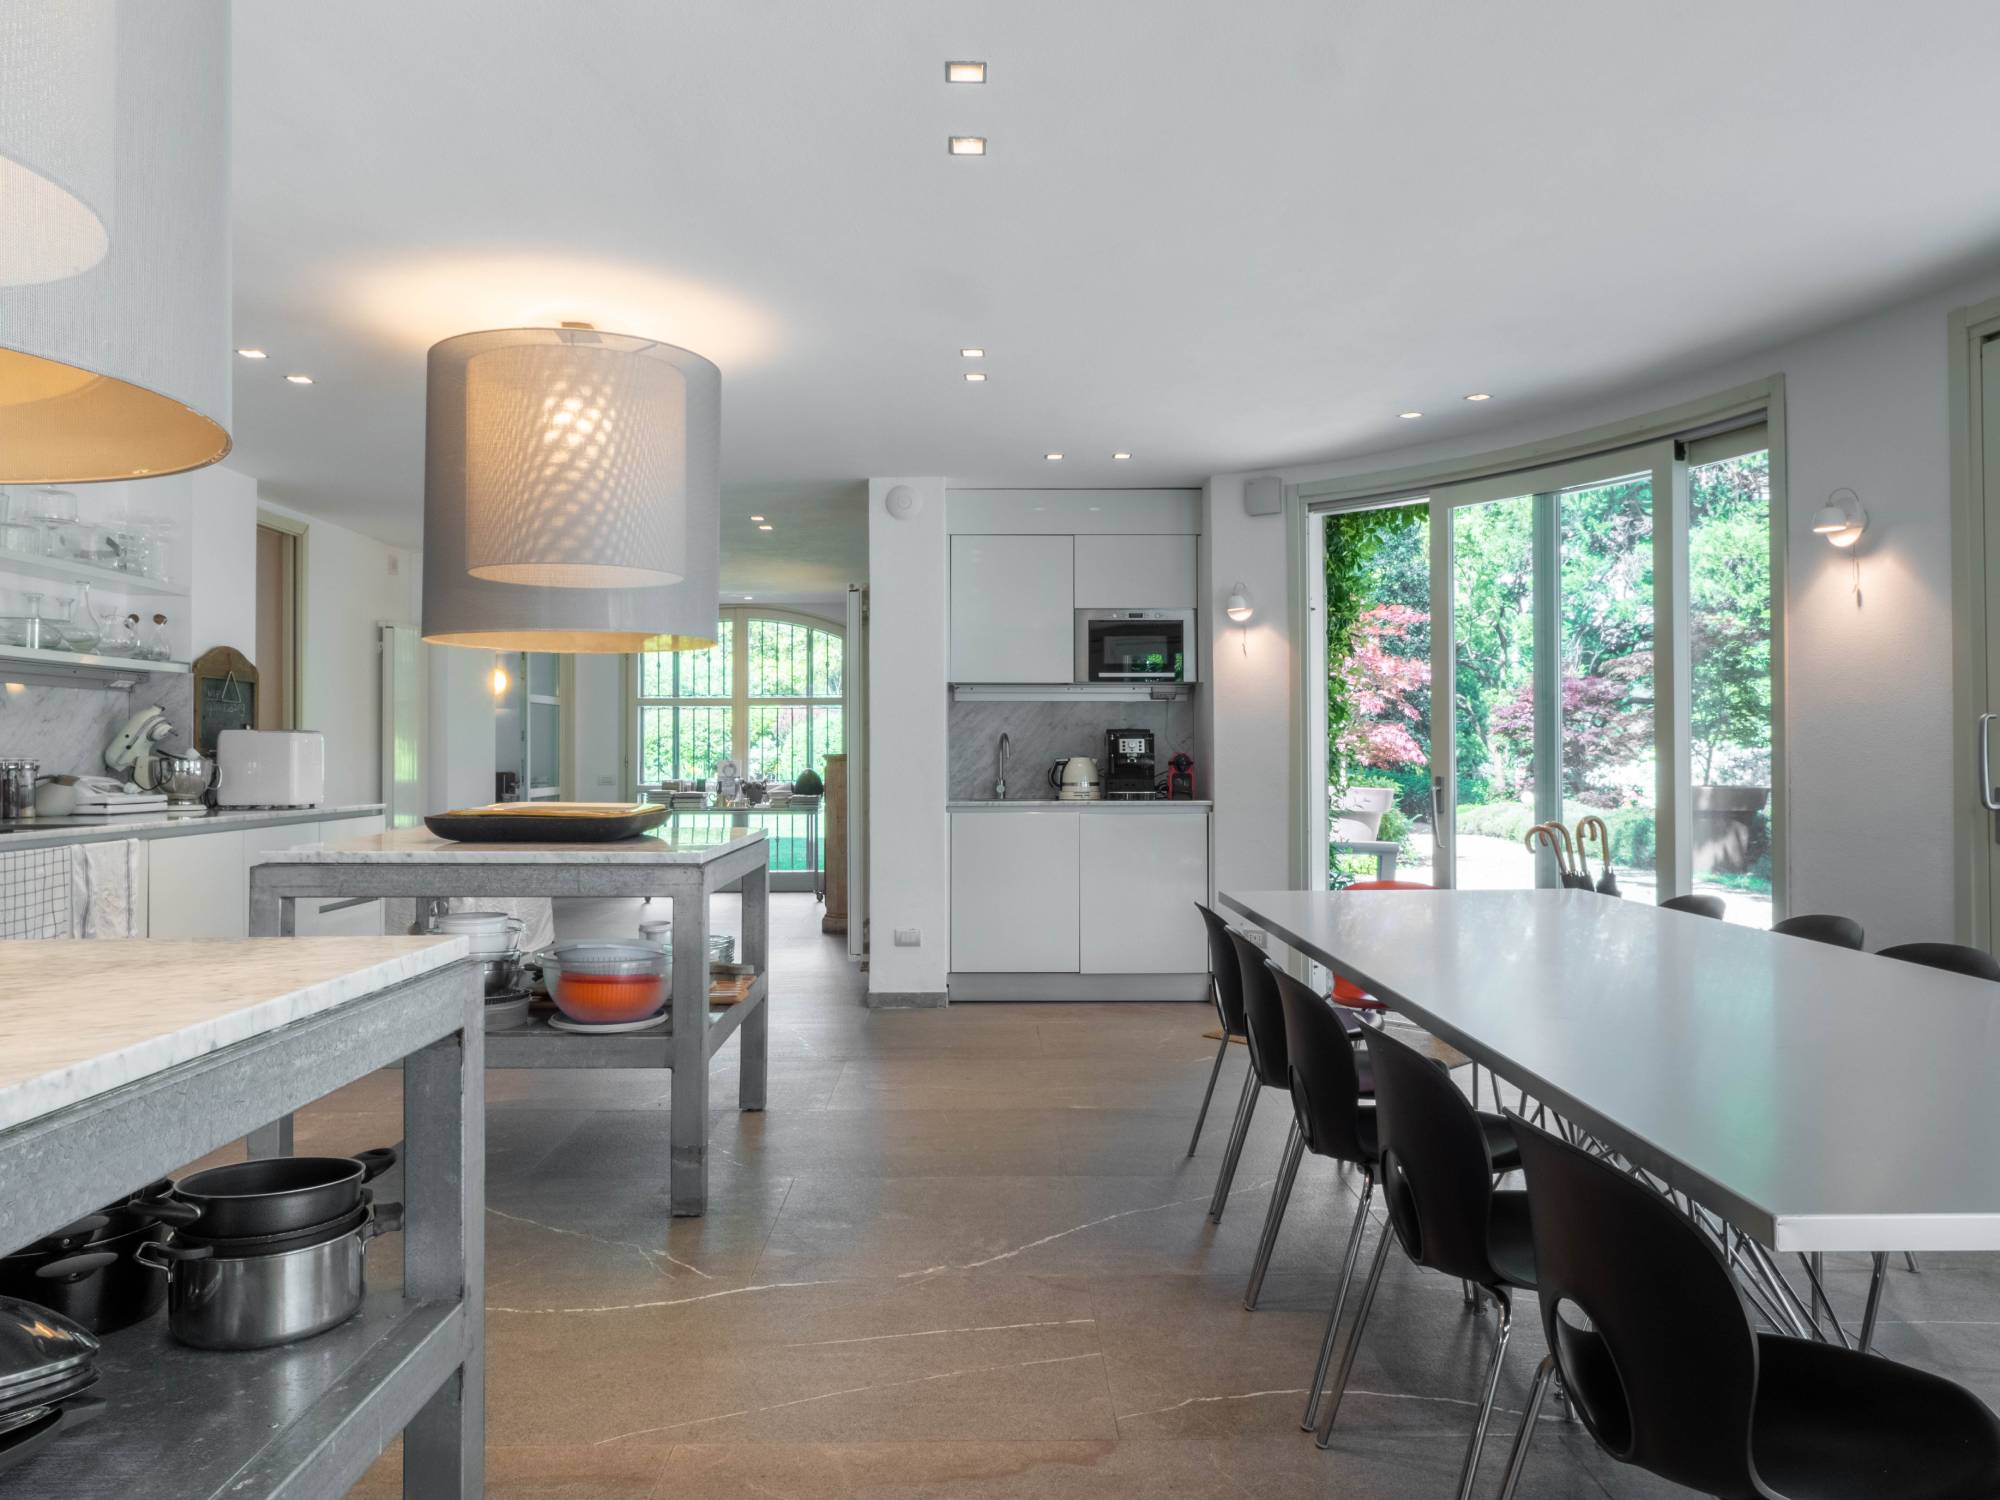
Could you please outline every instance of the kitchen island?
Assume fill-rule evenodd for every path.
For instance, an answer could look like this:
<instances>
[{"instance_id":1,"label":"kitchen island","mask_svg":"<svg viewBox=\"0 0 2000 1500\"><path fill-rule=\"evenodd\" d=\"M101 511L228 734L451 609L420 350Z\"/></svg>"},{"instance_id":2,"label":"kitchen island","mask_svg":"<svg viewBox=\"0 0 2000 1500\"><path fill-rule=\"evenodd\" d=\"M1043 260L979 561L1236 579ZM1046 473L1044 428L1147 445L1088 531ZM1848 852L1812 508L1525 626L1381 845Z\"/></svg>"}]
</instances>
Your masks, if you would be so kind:
<instances>
[{"instance_id":1,"label":"kitchen island","mask_svg":"<svg viewBox=\"0 0 2000 1500\"><path fill-rule=\"evenodd\" d=\"M670 900L673 929L671 1021L666 1029L593 1036L562 1031L536 1020L488 1037L487 1064L494 1067L663 1068L672 1070L669 1196L672 1215L697 1217L706 1211L709 1061L732 1034L741 1033L739 1108L750 1112L765 1108L768 1038L768 836L759 828L724 828L700 834L671 824L639 838L603 843L461 843L414 828L266 853L250 871L250 931L257 936L290 936L300 901L408 897L418 899L420 921L430 904L454 897L632 897ZM739 880L742 888L742 962L752 974L749 990L736 1004L712 1014L709 1006L708 897ZM290 1149L289 1119L251 1140L258 1153L286 1154Z\"/></svg>"},{"instance_id":2,"label":"kitchen island","mask_svg":"<svg viewBox=\"0 0 2000 1500\"><path fill-rule=\"evenodd\" d=\"M106 1337L98 1361L105 1412L0 1478L0 1492L51 1500L91 1497L335 1497L352 1485L400 1430L405 1433L405 1495L433 1500L483 1493L483 1037L479 978L461 938L342 937L281 942L17 941L0 946L0 1249L23 1246L399 1058L404 1064L404 1285L371 1292L360 1314L327 1334L247 1354L195 1351L172 1342L163 1313Z\"/></svg>"}]
</instances>

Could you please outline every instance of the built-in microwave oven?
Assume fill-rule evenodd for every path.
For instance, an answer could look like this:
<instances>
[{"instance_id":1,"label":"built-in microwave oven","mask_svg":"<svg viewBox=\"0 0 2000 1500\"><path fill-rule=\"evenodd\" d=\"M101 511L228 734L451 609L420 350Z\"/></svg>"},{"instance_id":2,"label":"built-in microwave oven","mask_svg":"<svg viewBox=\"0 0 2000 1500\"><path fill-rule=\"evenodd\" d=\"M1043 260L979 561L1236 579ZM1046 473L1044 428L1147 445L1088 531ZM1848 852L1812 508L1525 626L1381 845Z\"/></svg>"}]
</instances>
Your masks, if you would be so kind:
<instances>
[{"instance_id":1,"label":"built-in microwave oven","mask_svg":"<svg viewBox=\"0 0 2000 1500\"><path fill-rule=\"evenodd\" d=\"M1080 609L1075 611L1075 682L1080 683L1197 682L1196 611L1192 609Z\"/></svg>"}]
</instances>

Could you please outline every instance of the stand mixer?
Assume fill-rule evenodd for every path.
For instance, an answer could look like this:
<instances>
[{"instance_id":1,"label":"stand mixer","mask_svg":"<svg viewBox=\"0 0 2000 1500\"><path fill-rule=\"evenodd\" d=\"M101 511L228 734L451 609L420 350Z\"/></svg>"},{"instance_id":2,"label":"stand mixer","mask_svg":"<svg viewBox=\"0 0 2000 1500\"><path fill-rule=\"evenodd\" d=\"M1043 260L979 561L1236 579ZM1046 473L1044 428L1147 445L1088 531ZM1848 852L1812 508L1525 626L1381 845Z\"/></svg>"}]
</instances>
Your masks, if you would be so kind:
<instances>
[{"instance_id":1,"label":"stand mixer","mask_svg":"<svg viewBox=\"0 0 2000 1500\"><path fill-rule=\"evenodd\" d=\"M117 783L102 777L85 778L78 793L78 811L133 811L164 810L179 813L199 813L205 810L202 799L213 777L213 763L197 751L172 742L177 734L163 708L155 703L136 711L119 730L105 750L105 764L121 778Z\"/></svg>"}]
</instances>

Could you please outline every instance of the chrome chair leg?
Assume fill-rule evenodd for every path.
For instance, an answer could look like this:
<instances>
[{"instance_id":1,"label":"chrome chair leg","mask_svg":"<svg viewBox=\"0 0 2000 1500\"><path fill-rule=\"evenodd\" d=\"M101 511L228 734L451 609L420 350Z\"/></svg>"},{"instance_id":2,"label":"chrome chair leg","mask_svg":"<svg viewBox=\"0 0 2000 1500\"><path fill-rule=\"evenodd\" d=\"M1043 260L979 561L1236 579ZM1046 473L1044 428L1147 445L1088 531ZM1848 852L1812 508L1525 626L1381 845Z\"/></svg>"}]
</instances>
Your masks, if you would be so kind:
<instances>
[{"instance_id":1,"label":"chrome chair leg","mask_svg":"<svg viewBox=\"0 0 2000 1500\"><path fill-rule=\"evenodd\" d=\"M1190 1158L1195 1154L1223 1062L1228 1051L1230 1039L1226 1027L1224 1027L1221 1041L1211 1070L1187 1153Z\"/></svg>"},{"instance_id":2,"label":"chrome chair leg","mask_svg":"<svg viewBox=\"0 0 2000 1500\"><path fill-rule=\"evenodd\" d=\"M1219 1225L1261 1087L1254 1065L1246 1070L1245 1081L1230 1139L1223 1159L1209 1213L1210 1221Z\"/></svg>"},{"instance_id":3,"label":"chrome chair leg","mask_svg":"<svg viewBox=\"0 0 2000 1500\"><path fill-rule=\"evenodd\" d=\"M1336 1346L1337 1336L1358 1261L1359 1253L1369 1221L1368 1212L1375 1184L1372 1171L1364 1171L1364 1180L1359 1202L1350 1233L1337 1293L1330 1312L1308 1394L1308 1400L1301 1426L1303 1431L1314 1431L1318 1424L1318 1416L1327 1375Z\"/></svg>"},{"instance_id":4,"label":"chrome chair leg","mask_svg":"<svg viewBox=\"0 0 2000 1500\"><path fill-rule=\"evenodd\" d=\"M1255 1312L1275 1244L1287 1207L1304 1148L1303 1135L1295 1118L1289 1130L1259 1243L1244 1297L1244 1309Z\"/></svg>"},{"instance_id":5,"label":"chrome chair leg","mask_svg":"<svg viewBox=\"0 0 2000 1500\"><path fill-rule=\"evenodd\" d=\"M1490 1421L1512 1328L1511 1310L1506 1300L1500 1299L1498 1337L1491 1363L1488 1378L1463 1465L1457 1500L1469 1500L1476 1481L1479 1462Z\"/></svg>"},{"instance_id":6,"label":"chrome chair leg","mask_svg":"<svg viewBox=\"0 0 2000 1500\"><path fill-rule=\"evenodd\" d=\"M1912 1274L1919 1274L1920 1269L1916 1258L1913 1252L1904 1251L1904 1257L1907 1270Z\"/></svg>"},{"instance_id":7,"label":"chrome chair leg","mask_svg":"<svg viewBox=\"0 0 2000 1500\"><path fill-rule=\"evenodd\" d=\"M1498 1500L1512 1500L1517 1491L1532 1436L1554 1372L1553 1357L1545 1356L1537 1372L1531 1394L1510 1455L1504 1482Z\"/></svg>"},{"instance_id":8,"label":"chrome chair leg","mask_svg":"<svg viewBox=\"0 0 2000 1500\"><path fill-rule=\"evenodd\" d=\"M1331 1390L1332 1400L1325 1419L1315 1440L1316 1446L1323 1450L1330 1446L1333 1427L1351 1375L1360 1339L1364 1331L1387 1259L1390 1244L1394 1237L1393 1231L1386 1227L1381 1233L1355 1320L1344 1347L1339 1369Z\"/></svg>"},{"instance_id":9,"label":"chrome chair leg","mask_svg":"<svg viewBox=\"0 0 2000 1500\"><path fill-rule=\"evenodd\" d=\"M1871 1351L1887 1267L1888 1257L1886 1252L1875 1252L1872 1258L1872 1274L1863 1315L1863 1319L1856 1348L1864 1354Z\"/></svg>"}]
</instances>

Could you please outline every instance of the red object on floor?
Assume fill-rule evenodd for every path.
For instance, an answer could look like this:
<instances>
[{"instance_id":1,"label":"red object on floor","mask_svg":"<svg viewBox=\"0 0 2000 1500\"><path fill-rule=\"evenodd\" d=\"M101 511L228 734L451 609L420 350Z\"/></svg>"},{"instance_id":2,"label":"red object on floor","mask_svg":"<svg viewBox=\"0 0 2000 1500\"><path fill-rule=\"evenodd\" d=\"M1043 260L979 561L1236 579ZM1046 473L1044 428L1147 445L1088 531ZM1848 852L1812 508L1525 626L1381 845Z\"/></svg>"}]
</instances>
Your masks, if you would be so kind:
<instances>
[{"instance_id":1,"label":"red object on floor","mask_svg":"<svg viewBox=\"0 0 2000 1500\"><path fill-rule=\"evenodd\" d=\"M1386 1010L1387 1006L1350 982L1336 976L1330 997L1333 1002L1352 1008L1367 1010ZM1343 888L1344 892L1391 890L1429 890L1435 888L1425 883L1391 880L1356 881Z\"/></svg>"}]
</instances>

